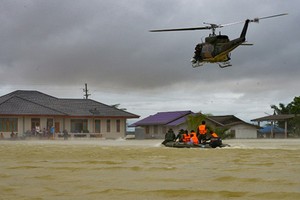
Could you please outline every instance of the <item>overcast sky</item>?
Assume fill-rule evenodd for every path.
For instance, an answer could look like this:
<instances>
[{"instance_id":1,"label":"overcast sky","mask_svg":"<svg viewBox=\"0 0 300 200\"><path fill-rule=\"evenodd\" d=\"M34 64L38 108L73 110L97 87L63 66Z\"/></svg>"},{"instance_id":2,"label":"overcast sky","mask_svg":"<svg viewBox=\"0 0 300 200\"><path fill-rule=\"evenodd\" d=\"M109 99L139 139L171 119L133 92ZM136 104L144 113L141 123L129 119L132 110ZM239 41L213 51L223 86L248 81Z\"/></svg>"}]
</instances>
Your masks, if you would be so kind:
<instances>
[{"instance_id":1,"label":"overcast sky","mask_svg":"<svg viewBox=\"0 0 300 200\"><path fill-rule=\"evenodd\" d=\"M291 102L295 96L299 96L300 76L300 26L300 0L281 1L267 0L224 0L220 1L200 0L53 0L0 0L0 96L16 90L37 90L59 98L83 98L83 84L87 83L91 99L110 105L120 103L122 108L143 118L161 111L189 110L217 115L233 114L245 121L273 113L269 105ZM207 64L199 68L192 68L190 62L196 45L211 32L205 31L150 33L149 29L176 28L200 26L205 22L222 24L271 15L288 12L287 16L263 20L259 24L251 23L248 28L247 41L255 46L240 46L231 53L233 67L222 69L215 64ZM238 37L244 24L239 24L218 29L232 39Z\"/></svg>"}]
</instances>

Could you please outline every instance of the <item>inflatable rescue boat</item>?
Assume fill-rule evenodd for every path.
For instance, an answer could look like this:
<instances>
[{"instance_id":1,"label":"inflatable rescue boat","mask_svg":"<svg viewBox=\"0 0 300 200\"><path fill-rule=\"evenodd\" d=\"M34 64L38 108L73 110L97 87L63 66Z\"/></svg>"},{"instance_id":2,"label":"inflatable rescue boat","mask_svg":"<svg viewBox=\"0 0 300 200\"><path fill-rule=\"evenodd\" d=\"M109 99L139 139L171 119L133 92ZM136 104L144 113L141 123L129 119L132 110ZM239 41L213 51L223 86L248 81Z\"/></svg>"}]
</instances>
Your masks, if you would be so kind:
<instances>
[{"instance_id":1,"label":"inflatable rescue boat","mask_svg":"<svg viewBox=\"0 0 300 200\"><path fill-rule=\"evenodd\" d=\"M219 139L212 139L209 141L203 144L193 144L180 142L168 141L163 141L162 144L167 147L180 148L215 148L220 147L218 148L227 147L231 146L227 144L223 144L221 139L217 138Z\"/></svg>"}]
</instances>

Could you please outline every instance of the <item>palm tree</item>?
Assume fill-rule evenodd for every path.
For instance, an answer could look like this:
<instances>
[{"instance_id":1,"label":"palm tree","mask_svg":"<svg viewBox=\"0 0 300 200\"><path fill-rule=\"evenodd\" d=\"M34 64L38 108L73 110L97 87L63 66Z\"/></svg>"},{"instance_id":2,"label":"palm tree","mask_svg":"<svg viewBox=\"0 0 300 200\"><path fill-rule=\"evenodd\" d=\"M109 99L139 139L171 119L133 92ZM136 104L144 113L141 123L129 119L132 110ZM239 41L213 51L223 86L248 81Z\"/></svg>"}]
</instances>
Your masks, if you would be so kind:
<instances>
[{"instance_id":1,"label":"palm tree","mask_svg":"<svg viewBox=\"0 0 300 200\"><path fill-rule=\"evenodd\" d=\"M196 131L198 127L201 123L202 121L206 119L206 115L203 114L199 112L199 113L189 115L187 118L187 122L188 128L189 130L193 130Z\"/></svg>"},{"instance_id":2,"label":"palm tree","mask_svg":"<svg viewBox=\"0 0 300 200\"><path fill-rule=\"evenodd\" d=\"M278 107L275 105L271 105L271 107L274 111L274 115L289 114L289 110L287 105L286 107L285 104L281 103L279 103L279 107Z\"/></svg>"},{"instance_id":3,"label":"palm tree","mask_svg":"<svg viewBox=\"0 0 300 200\"><path fill-rule=\"evenodd\" d=\"M291 102L286 106L282 103L279 103L279 106L273 105L271 105L271 107L274 111L274 114L278 115L283 114L295 114L295 117L292 119L288 121L289 132L294 133L292 134L300 136L300 117L298 116L296 116L300 114L300 95L299 97L295 97L293 101ZM279 122L277 123L279 127L284 128L284 122Z\"/></svg>"},{"instance_id":4,"label":"palm tree","mask_svg":"<svg viewBox=\"0 0 300 200\"><path fill-rule=\"evenodd\" d=\"M125 111L128 109L124 108L119 108L120 106L120 104L113 104L115 105L111 105L111 107L117 108L117 109Z\"/></svg>"}]
</instances>

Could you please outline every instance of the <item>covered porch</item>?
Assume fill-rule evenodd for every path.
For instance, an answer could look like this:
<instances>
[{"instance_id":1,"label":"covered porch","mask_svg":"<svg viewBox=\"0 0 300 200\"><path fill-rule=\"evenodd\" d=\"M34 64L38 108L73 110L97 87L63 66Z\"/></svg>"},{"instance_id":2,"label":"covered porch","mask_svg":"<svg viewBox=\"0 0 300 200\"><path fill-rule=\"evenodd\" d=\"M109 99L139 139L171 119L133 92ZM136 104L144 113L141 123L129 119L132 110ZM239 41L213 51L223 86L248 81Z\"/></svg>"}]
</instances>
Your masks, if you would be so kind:
<instances>
[{"instance_id":1,"label":"covered porch","mask_svg":"<svg viewBox=\"0 0 300 200\"><path fill-rule=\"evenodd\" d=\"M263 122L270 122L273 128L275 122L283 121L284 123L284 138L288 138L288 120L289 120L295 117L295 115L293 114L284 114L282 115L272 115L266 116L259 118L253 119L250 121L257 122L259 127L260 125L260 123ZM271 130L271 138L274 138L274 131L272 127Z\"/></svg>"}]
</instances>

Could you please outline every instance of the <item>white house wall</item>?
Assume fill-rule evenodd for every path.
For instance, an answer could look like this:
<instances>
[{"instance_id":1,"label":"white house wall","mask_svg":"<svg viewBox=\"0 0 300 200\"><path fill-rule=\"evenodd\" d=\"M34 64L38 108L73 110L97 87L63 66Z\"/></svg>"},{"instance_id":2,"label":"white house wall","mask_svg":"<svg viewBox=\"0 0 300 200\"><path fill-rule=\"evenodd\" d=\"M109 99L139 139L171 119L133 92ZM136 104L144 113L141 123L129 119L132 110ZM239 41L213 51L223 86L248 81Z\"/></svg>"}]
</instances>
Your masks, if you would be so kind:
<instances>
[{"instance_id":1,"label":"white house wall","mask_svg":"<svg viewBox=\"0 0 300 200\"><path fill-rule=\"evenodd\" d=\"M24 131L26 132L27 131L31 131L31 117L24 117L24 124L25 122L24 127Z\"/></svg>"},{"instance_id":2,"label":"white house wall","mask_svg":"<svg viewBox=\"0 0 300 200\"><path fill-rule=\"evenodd\" d=\"M47 119L52 119L55 126L55 122L59 122L59 131L62 132L65 128L70 134L71 126L71 118L58 118L46 116L12 116L9 118L17 118L18 120L18 127L17 132L20 136L27 131L31 131L31 119L34 118L39 118L40 120L40 130L42 130L47 127ZM117 138L125 137L126 131L126 119L123 118L119 119L99 118L101 122L101 128L100 133L101 137L106 138L116 139ZM88 127L89 133L95 133L95 121L97 118L88 118ZM110 128L110 132L107 132L107 128L106 124L108 119L110 120L111 127ZM3 132L5 138L9 138L11 133L12 132ZM117 132L117 120L120 120L120 132ZM85 119L87 118L83 118L81 119Z\"/></svg>"},{"instance_id":3,"label":"white house wall","mask_svg":"<svg viewBox=\"0 0 300 200\"><path fill-rule=\"evenodd\" d=\"M246 125L240 124L242 125L237 125L230 128L230 130L234 130L235 134L235 138L238 139L252 139L257 138L257 129L254 127Z\"/></svg>"},{"instance_id":4,"label":"white house wall","mask_svg":"<svg viewBox=\"0 0 300 200\"><path fill-rule=\"evenodd\" d=\"M95 120L100 120L100 131L99 135L104 138L116 138L125 137L126 129L126 119L119 119L99 118L88 118L88 125L87 123L89 133L95 133ZM59 130L67 129L68 132L70 132L71 128L71 120L74 118L66 118L59 121L61 122L60 125L61 129ZM107 132L107 120L110 120L110 126L111 124L110 131L111 132ZM117 132L117 124L116 126L117 120L120 120L120 132ZM64 122L64 127L63 124L63 120ZM73 119L77 119L79 118L75 118ZM84 119L86 118L82 118L80 119Z\"/></svg>"}]
</instances>

